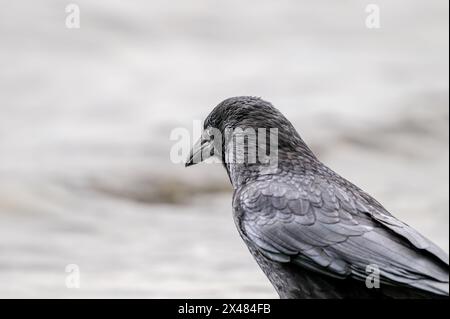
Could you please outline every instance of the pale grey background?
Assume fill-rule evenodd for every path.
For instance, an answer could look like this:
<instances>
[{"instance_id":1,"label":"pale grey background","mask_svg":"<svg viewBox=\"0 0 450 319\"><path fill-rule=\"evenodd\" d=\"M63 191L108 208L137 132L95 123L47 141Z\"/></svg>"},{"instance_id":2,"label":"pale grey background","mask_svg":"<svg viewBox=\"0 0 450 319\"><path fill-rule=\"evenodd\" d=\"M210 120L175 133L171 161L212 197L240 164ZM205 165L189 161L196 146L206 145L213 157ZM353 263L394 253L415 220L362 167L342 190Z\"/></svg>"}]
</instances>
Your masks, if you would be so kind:
<instances>
[{"instance_id":1,"label":"pale grey background","mask_svg":"<svg viewBox=\"0 0 450 319\"><path fill-rule=\"evenodd\" d=\"M81 30L65 29L65 1L0 1L0 297L207 297L276 297L273 291L239 239L231 217L231 195L226 174L219 166L200 165L189 170L169 160L171 130L176 127L192 128L192 120L204 118L213 106L228 96L257 94L273 102L292 122L325 163L375 196L394 214L411 224L448 251L449 217L448 142L448 1L372 1L381 7L381 29L373 30L364 27L366 1L300 1L296 0L202 1L76 1L81 10ZM81 268L81 288L75 291L65 288L65 265L76 264Z\"/></svg>"}]
</instances>

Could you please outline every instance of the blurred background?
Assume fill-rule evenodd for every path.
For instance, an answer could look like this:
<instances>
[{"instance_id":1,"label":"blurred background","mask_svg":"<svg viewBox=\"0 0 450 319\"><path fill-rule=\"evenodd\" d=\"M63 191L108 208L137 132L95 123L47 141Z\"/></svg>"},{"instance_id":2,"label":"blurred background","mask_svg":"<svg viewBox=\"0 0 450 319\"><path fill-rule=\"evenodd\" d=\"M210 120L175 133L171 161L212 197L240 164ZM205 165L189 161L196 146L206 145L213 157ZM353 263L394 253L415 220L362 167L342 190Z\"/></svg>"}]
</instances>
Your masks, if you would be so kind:
<instances>
[{"instance_id":1,"label":"blurred background","mask_svg":"<svg viewBox=\"0 0 450 319\"><path fill-rule=\"evenodd\" d=\"M0 0L0 227L0 297L81 298L107 297L142 298L269 298L277 296L239 238L231 216L231 188L225 172L219 165L198 165L189 169L170 160L170 151L175 142L168 138L175 127L192 130L193 120L203 120L215 105L229 96L254 95L268 99L289 118L320 158L329 166L373 195L392 212L448 251L449 215L448 2L439 0L347 1L250 0L98 1L79 0L81 29L66 29L66 6L71 2L48 0L36 2ZM75 264L80 268L80 289L66 288L66 265ZM381 29L366 28L368 3L379 4Z\"/></svg>"}]
</instances>

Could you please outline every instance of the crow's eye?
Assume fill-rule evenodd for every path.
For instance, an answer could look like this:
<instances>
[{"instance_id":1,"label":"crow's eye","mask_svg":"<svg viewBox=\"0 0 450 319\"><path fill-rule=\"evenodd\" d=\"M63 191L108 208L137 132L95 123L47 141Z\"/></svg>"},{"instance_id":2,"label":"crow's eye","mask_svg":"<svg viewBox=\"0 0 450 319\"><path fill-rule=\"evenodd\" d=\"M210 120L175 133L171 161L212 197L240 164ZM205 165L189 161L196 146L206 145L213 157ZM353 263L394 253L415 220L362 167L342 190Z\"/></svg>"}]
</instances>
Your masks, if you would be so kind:
<instances>
[{"instance_id":1,"label":"crow's eye","mask_svg":"<svg viewBox=\"0 0 450 319\"><path fill-rule=\"evenodd\" d=\"M205 129L202 133L202 139L205 141L210 141L211 139L211 132L210 128Z\"/></svg>"}]
</instances>

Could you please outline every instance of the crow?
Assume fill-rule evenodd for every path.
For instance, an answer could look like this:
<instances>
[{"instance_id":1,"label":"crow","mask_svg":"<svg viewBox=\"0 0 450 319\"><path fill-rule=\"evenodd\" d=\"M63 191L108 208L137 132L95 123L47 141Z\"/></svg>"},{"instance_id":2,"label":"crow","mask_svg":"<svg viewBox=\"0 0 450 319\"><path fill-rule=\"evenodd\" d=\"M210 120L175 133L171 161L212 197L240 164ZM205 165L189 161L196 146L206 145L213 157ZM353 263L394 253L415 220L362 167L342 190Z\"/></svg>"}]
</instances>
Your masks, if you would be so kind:
<instances>
[{"instance_id":1,"label":"crow","mask_svg":"<svg viewBox=\"0 0 450 319\"><path fill-rule=\"evenodd\" d=\"M242 96L227 99L215 107L205 120L201 138L193 148L185 165L190 166L211 157L220 159L227 172L233 188L233 217L240 235L251 253L281 298L449 298L449 265L448 254L407 224L394 217L378 202L368 194L324 165L304 142L293 126L272 104L257 97ZM267 155L255 161L255 154ZM271 132L263 136L260 131Z\"/></svg>"}]
</instances>

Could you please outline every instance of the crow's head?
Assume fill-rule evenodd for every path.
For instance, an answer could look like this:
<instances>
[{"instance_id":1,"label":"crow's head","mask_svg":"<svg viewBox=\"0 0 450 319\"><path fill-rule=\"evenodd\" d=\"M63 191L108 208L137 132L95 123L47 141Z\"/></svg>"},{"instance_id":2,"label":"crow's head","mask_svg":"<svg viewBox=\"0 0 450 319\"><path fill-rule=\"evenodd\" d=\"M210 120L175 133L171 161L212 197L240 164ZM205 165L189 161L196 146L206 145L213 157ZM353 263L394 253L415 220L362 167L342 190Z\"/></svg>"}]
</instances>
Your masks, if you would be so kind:
<instances>
[{"instance_id":1,"label":"crow's head","mask_svg":"<svg viewBox=\"0 0 450 319\"><path fill-rule=\"evenodd\" d=\"M283 125L290 125L286 118L276 109L272 105L272 104L257 97L241 96L243 97L233 97L225 100L215 107L205 120L204 127L206 129L210 127L216 128L223 132L227 128L233 129L240 128L255 128L253 129L272 127Z\"/></svg>"},{"instance_id":2,"label":"crow's head","mask_svg":"<svg viewBox=\"0 0 450 319\"><path fill-rule=\"evenodd\" d=\"M185 166L189 166L200 162L214 155L221 159L223 163L234 162L245 164L260 164L264 153L273 155L273 151L285 153L298 151L300 147L309 151L292 125L272 104L257 97L241 96L243 97L233 97L225 100L215 107L205 120L201 139L195 145Z\"/></svg>"}]
</instances>

